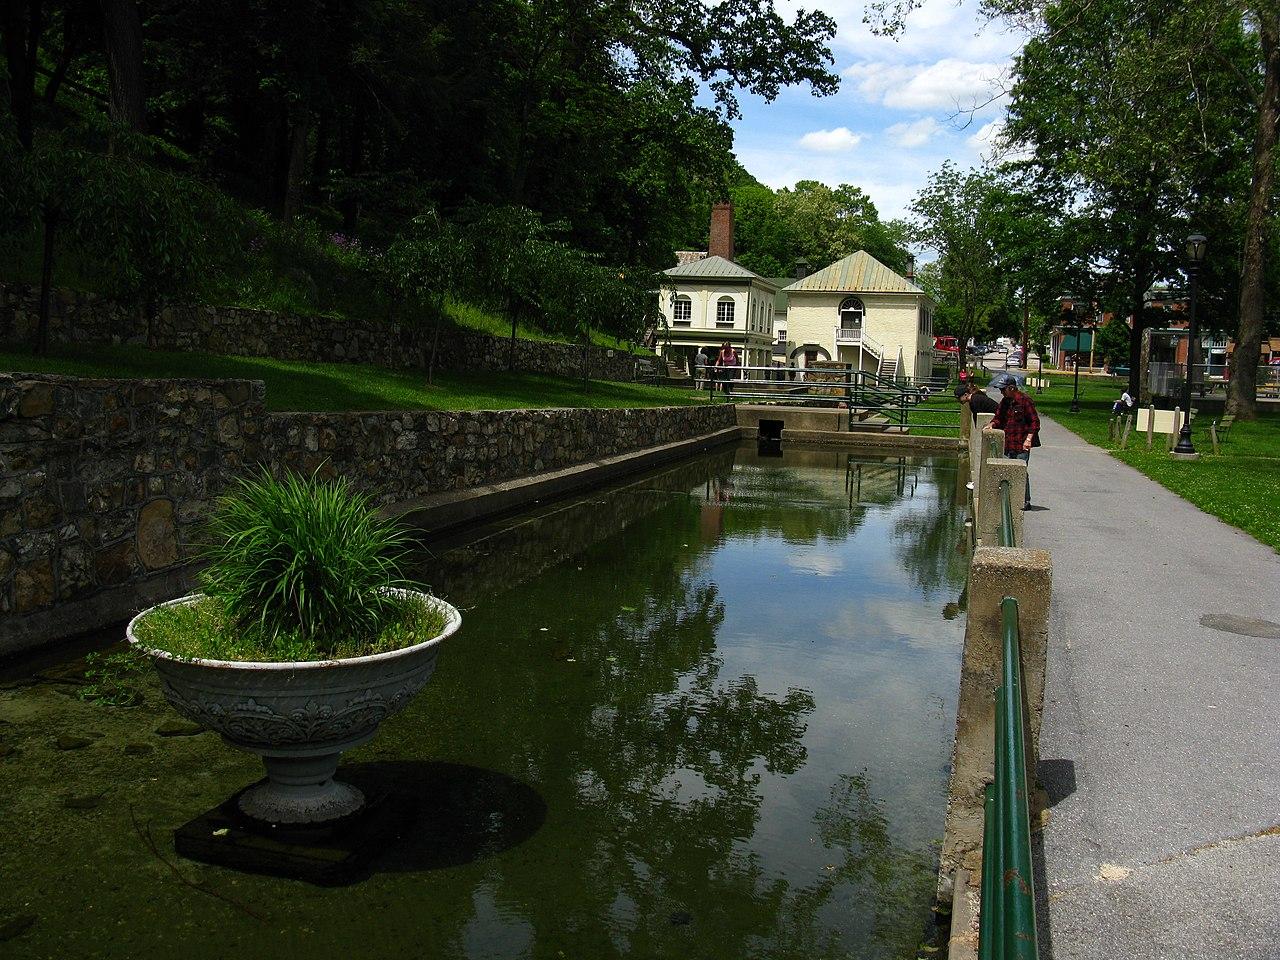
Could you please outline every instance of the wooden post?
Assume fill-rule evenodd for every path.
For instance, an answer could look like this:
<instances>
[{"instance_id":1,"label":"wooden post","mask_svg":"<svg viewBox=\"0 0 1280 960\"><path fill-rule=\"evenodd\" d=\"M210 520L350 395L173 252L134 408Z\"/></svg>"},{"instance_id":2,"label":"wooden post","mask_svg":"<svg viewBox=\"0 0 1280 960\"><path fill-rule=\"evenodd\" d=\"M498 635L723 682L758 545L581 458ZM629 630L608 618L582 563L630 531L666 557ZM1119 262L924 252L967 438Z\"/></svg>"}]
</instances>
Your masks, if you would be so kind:
<instances>
[{"instance_id":1,"label":"wooden post","mask_svg":"<svg viewBox=\"0 0 1280 960\"><path fill-rule=\"evenodd\" d=\"M1152 450L1154 439L1154 418L1155 408L1153 403L1149 405L1148 411L1149 415L1147 431L1147 449Z\"/></svg>"},{"instance_id":2,"label":"wooden post","mask_svg":"<svg viewBox=\"0 0 1280 960\"><path fill-rule=\"evenodd\" d=\"M1120 446L1121 451L1125 449L1129 438L1130 432L1134 422L1134 415L1130 414L1126 419Z\"/></svg>"},{"instance_id":3,"label":"wooden post","mask_svg":"<svg viewBox=\"0 0 1280 960\"><path fill-rule=\"evenodd\" d=\"M1173 413L1173 420L1172 429L1166 441L1166 450L1172 450L1177 441L1177 438L1180 432L1181 411L1179 406L1175 406Z\"/></svg>"},{"instance_id":4,"label":"wooden post","mask_svg":"<svg viewBox=\"0 0 1280 960\"><path fill-rule=\"evenodd\" d=\"M1219 455L1219 446L1216 428L1216 421L1212 423L1211 422L1209 431L1214 455Z\"/></svg>"}]
</instances>

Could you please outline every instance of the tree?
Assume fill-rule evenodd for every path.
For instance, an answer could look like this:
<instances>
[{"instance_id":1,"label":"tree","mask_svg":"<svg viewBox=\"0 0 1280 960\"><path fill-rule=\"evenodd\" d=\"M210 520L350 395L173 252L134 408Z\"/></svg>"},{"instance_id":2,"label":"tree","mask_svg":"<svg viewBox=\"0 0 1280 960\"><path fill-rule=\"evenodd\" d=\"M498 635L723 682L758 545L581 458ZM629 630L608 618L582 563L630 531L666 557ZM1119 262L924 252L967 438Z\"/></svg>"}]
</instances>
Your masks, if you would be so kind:
<instances>
[{"instance_id":1,"label":"tree","mask_svg":"<svg viewBox=\"0 0 1280 960\"><path fill-rule=\"evenodd\" d=\"M446 300L462 291L465 270L471 261L470 246L466 238L433 208L414 218L400 237L388 247L380 262L381 276L394 298L407 308L401 311L402 322L421 316L424 310L431 320L432 332L430 350L421 358L427 372L427 385L433 383Z\"/></svg>"},{"instance_id":2,"label":"tree","mask_svg":"<svg viewBox=\"0 0 1280 960\"><path fill-rule=\"evenodd\" d=\"M1096 332L1095 351L1106 366L1114 366L1127 361L1130 336L1128 326L1123 318L1114 316Z\"/></svg>"},{"instance_id":3,"label":"tree","mask_svg":"<svg viewBox=\"0 0 1280 960\"><path fill-rule=\"evenodd\" d=\"M937 252L939 265L936 289L944 302L954 305L957 337L962 345L972 336L985 312L1001 301L1003 291L993 241L994 232L992 197L994 186L992 175L975 171L961 172L948 161L931 175L926 185L912 202L911 240Z\"/></svg>"}]
</instances>

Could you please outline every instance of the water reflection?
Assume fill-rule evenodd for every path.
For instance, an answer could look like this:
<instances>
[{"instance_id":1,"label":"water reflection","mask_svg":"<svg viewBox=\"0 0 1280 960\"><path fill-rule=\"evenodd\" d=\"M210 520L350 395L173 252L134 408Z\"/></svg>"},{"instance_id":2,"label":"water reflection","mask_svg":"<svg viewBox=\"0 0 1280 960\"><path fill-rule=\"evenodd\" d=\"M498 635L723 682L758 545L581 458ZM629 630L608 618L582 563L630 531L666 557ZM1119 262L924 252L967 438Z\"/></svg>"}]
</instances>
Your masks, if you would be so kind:
<instances>
[{"instance_id":1,"label":"water reflection","mask_svg":"<svg viewBox=\"0 0 1280 960\"><path fill-rule=\"evenodd\" d=\"M31 842L5 845L9 902L40 911L14 954L220 957L290 950L318 957L667 957L911 957L931 917L933 843L941 832L962 627L939 612L963 589L954 554L952 476L945 461L864 458L861 493L850 504L848 452L786 450L776 459L749 447L724 451L424 547L418 573L467 613L425 693L348 760L353 771L398 778L421 798L424 817L361 883L337 891L181 863L189 879L256 908L271 921L262 924L173 876L138 839L131 817L162 833L221 800L253 776L255 762L206 736L160 740L149 733L169 717L155 689L132 711L105 711L38 684L1 692L0 704L12 786L3 799L12 833ZM52 750L49 736L88 730L104 735L80 751ZM105 794L98 809L72 814L59 804L64 794ZM125 752L137 740L151 752Z\"/></svg>"},{"instance_id":2,"label":"water reflection","mask_svg":"<svg viewBox=\"0 0 1280 960\"><path fill-rule=\"evenodd\" d=\"M552 811L546 828L521 859L543 860L533 892L523 871L490 873L493 892L534 932L535 954L549 942L601 955L664 955L692 950L710 956L902 956L924 936L933 881L931 849L909 817L892 818L886 810L929 793L931 837L940 829L945 733L920 757L895 757L894 766L931 765L926 785L898 790L899 769L876 794L870 769L848 773L847 756L883 755L873 741L911 718L878 719L857 707L862 669L874 675L887 667L878 651L820 651L841 660L842 694L804 662L841 616L829 601L866 588L847 578L859 568L852 542L873 509L886 511L873 525L885 545L919 532L925 541L900 560L922 568L906 574L914 592L948 580L949 565L930 565L924 555L954 523L944 465L863 457L863 492L849 504L849 454L818 450L787 451L782 461L743 447L732 455L657 475L521 526L545 544L555 530L558 564L504 594L501 604L476 604L467 628L483 638L484 655L507 668L486 699L484 723L504 732L506 763L536 784ZM819 631L793 614L770 630L784 596L756 590L761 577L807 577L846 578L828 588ZM861 614L834 635L909 636L938 616L893 592L894 626ZM953 660L945 657L939 690L954 683ZM930 525L915 519L940 505L945 521ZM901 746L920 734L900 730L885 739ZM457 662L458 676L475 676L482 666ZM797 604L814 598L799 583L791 584ZM569 529L584 542L576 552L569 545Z\"/></svg>"}]
</instances>

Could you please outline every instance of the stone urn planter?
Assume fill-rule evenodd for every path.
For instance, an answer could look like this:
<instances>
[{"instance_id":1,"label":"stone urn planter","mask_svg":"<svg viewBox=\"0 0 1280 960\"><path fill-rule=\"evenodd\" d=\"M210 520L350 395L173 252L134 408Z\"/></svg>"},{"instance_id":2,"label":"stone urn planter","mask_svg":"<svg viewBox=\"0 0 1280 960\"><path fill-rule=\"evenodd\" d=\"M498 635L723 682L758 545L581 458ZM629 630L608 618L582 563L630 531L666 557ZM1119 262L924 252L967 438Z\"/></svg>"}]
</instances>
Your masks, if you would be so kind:
<instances>
[{"instance_id":1,"label":"stone urn planter","mask_svg":"<svg viewBox=\"0 0 1280 960\"><path fill-rule=\"evenodd\" d=\"M418 593L445 616L445 626L437 636L417 644L388 652L342 659L298 662L246 662L179 657L140 642L134 634L137 622L159 607L196 602L201 595L186 596L143 612L130 622L127 631L129 643L149 656L160 676L165 699L183 716L221 735L231 745L262 757L268 780L245 791L238 800L241 811L257 820L293 825L318 824L356 813L366 800L357 788L333 779L342 752L370 741L382 720L404 708L426 683L434 671L440 645L460 627L462 617L456 608L440 599Z\"/></svg>"}]
</instances>

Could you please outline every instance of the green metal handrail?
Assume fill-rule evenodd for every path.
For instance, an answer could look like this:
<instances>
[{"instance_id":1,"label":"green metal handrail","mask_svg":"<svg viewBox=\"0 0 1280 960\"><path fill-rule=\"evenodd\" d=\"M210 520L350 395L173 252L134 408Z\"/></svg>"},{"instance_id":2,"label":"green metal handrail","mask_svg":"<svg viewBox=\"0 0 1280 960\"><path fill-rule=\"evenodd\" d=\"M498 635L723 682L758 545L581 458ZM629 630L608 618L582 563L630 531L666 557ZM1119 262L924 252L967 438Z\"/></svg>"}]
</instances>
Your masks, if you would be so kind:
<instances>
[{"instance_id":1,"label":"green metal handrail","mask_svg":"<svg viewBox=\"0 0 1280 960\"><path fill-rule=\"evenodd\" d=\"M1003 654L1002 685L996 692L995 783L986 787L984 807L984 834L981 912L979 926L979 957L984 960L1036 960L1038 954L1030 832L1017 600L1009 596L1002 600Z\"/></svg>"},{"instance_id":2,"label":"green metal handrail","mask_svg":"<svg viewBox=\"0 0 1280 960\"><path fill-rule=\"evenodd\" d=\"M1001 547L1016 547L1013 513L1011 505L1011 489L1009 480L1001 480L999 484L999 490L1001 506L1001 522L999 534Z\"/></svg>"}]
</instances>

